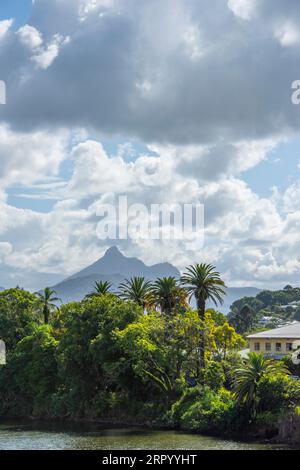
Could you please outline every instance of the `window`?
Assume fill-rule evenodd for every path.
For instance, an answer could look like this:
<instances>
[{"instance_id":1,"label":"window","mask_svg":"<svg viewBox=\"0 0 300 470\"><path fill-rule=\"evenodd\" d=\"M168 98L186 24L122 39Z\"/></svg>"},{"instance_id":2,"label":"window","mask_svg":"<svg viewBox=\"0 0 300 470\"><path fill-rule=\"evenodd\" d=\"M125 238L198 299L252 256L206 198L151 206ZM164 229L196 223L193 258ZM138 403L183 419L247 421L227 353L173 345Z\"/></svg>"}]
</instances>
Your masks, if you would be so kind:
<instances>
[{"instance_id":1,"label":"window","mask_svg":"<svg viewBox=\"0 0 300 470\"><path fill-rule=\"evenodd\" d=\"M266 351L270 352L272 350L271 343L266 343L265 346Z\"/></svg>"},{"instance_id":2,"label":"window","mask_svg":"<svg viewBox=\"0 0 300 470\"><path fill-rule=\"evenodd\" d=\"M293 344L291 343L286 343L286 351L290 352L293 351Z\"/></svg>"},{"instance_id":3,"label":"window","mask_svg":"<svg viewBox=\"0 0 300 470\"><path fill-rule=\"evenodd\" d=\"M281 352L282 345L280 344L282 343L276 343L276 350L277 352Z\"/></svg>"},{"instance_id":4,"label":"window","mask_svg":"<svg viewBox=\"0 0 300 470\"><path fill-rule=\"evenodd\" d=\"M255 343L254 346L255 351L260 351L260 343Z\"/></svg>"}]
</instances>

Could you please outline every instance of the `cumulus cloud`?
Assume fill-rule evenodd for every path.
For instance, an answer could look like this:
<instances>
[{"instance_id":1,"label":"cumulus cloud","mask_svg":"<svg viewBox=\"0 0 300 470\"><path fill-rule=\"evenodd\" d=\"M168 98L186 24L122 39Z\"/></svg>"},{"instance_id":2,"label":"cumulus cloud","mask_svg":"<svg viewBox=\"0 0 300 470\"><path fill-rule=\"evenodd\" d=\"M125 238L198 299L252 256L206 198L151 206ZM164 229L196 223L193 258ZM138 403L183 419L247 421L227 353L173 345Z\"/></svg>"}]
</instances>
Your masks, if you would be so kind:
<instances>
[{"instance_id":1,"label":"cumulus cloud","mask_svg":"<svg viewBox=\"0 0 300 470\"><path fill-rule=\"evenodd\" d=\"M57 174L61 163L65 157L64 150L67 143L68 132L61 131L56 134L45 131L37 131L29 133L15 132L6 124L0 124L0 159L1 163L0 170L0 187L5 188L13 184L28 184L47 176Z\"/></svg>"},{"instance_id":2,"label":"cumulus cloud","mask_svg":"<svg viewBox=\"0 0 300 470\"><path fill-rule=\"evenodd\" d=\"M7 33L10 29L13 23L13 19L8 19L6 20L1 20L0 23L0 40L4 38Z\"/></svg>"},{"instance_id":3,"label":"cumulus cloud","mask_svg":"<svg viewBox=\"0 0 300 470\"><path fill-rule=\"evenodd\" d=\"M42 45L43 41L42 35L40 31L39 31L34 27L26 24L18 30L16 34L19 36L20 40L23 44L31 49L33 49L37 48Z\"/></svg>"},{"instance_id":4,"label":"cumulus cloud","mask_svg":"<svg viewBox=\"0 0 300 470\"><path fill-rule=\"evenodd\" d=\"M231 141L281 136L287 129L296 131L300 123L299 113L290 104L290 84L298 75L298 62L287 52L278 56L278 44L298 46L297 4L293 1L285 5L283 17L282 2L263 0L256 9L254 0L232 0L228 3L217 0L203 0L200 5L198 0L174 0L142 2L136 0L94 1L61 1L44 0L35 2L29 26L22 29L23 40L36 46L43 38L45 42L37 47L42 49L33 55L25 51L12 54L12 50L18 50L14 40L10 40L0 52L0 60L4 65L4 72L15 91L6 110L7 119L15 125L30 128L40 125L86 126L108 134L115 133L161 143L202 143L214 142L219 138ZM27 70L27 81L16 82L16 76ZM241 24L236 15L252 20ZM22 119L26 108L27 120Z\"/></svg>"},{"instance_id":5,"label":"cumulus cloud","mask_svg":"<svg viewBox=\"0 0 300 470\"><path fill-rule=\"evenodd\" d=\"M299 130L300 111L290 103L290 84L298 75L300 1L256 0L170 0L145 2L130 0L35 0L29 22L13 33L10 22L0 22L0 55L1 71L9 89L8 105L1 109L0 136L0 285L7 279L39 289L41 280L49 282L72 273L96 259L110 243L100 242L96 234L98 202L116 202L118 195L127 194L130 203L165 203L202 202L205 206L206 243L203 249L187 250L181 240L172 242L144 240L119 243L126 254L138 256L150 263L168 260L180 268L199 259L216 264L229 282L238 285L278 286L284 281L295 282L299 272L300 183L296 181L284 191L274 190L270 198L256 194L243 179L246 171L262 164L281 141L287 139ZM31 198L36 202L51 200L50 208L41 211L14 207L12 196L16 184L22 191L22 202ZM116 152L107 151L103 142L110 138L129 141ZM138 150L141 142L145 150Z\"/></svg>"},{"instance_id":6,"label":"cumulus cloud","mask_svg":"<svg viewBox=\"0 0 300 470\"><path fill-rule=\"evenodd\" d=\"M177 163L178 158L168 150L160 148L152 148L152 155L140 155L133 161L127 163L121 155L108 155L100 143L94 140L85 140L74 144L68 156L73 165L72 174L68 182L60 187L56 185L46 185L48 193L52 191L59 200L50 212L45 214L13 208L4 202L2 209L3 216L0 233L3 240L10 240L14 249L5 257L7 265L15 269L26 270L34 267L36 271L51 273L55 269L66 275L70 274L99 256L100 247L107 246L115 241L101 242L97 237L97 225L99 221L97 210L99 202L116 204L119 195L127 194L129 204L138 202L149 206L154 203L193 203L200 202L205 204L206 235L210 241L210 245L196 250L201 259L213 261L224 268L224 272L230 273L230 279L234 279L235 268L231 271L232 266L228 265L229 256L228 252L232 252L232 245L239 246L239 256L248 252L250 245L253 258L256 252L258 259L264 260L266 247L270 248L282 236L285 222L279 214L275 202L258 197L241 179L230 176L230 171L214 182L209 178L195 179L195 175L182 173ZM183 241L162 241L138 240L134 242L122 242L123 250L129 254L134 253L150 263L159 262L162 257L182 268L197 252L187 251ZM247 281L255 264L248 262L239 273L240 282ZM275 268L275 274L269 273L269 279L278 272ZM37 187L43 192L45 188L41 185Z\"/></svg>"},{"instance_id":7,"label":"cumulus cloud","mask_svg":"<svg viewBox=\"0 0 300 470\"><path fill-rule=\"evenodd\" d=\"M250 20L253 16L256 10L257 4L257 0L228 0L228 6L231 11L237 16L245 20Z\"/></svg>"},{"instance_id":8,"label":"cumulus cloud","mask_svg":"<svg viewBox=\"0 0 300 470\"><path fill-rule=\"evenodd\" d=\"M300 44L300 31L299 26L295 25L292 21L288 22L285 22L280 24L279 23L277 27L275 27L274 34L275 38L279 41L282 46L286 47L290 46L294 46L298 44Z\"/></svg>"}]
</instances>

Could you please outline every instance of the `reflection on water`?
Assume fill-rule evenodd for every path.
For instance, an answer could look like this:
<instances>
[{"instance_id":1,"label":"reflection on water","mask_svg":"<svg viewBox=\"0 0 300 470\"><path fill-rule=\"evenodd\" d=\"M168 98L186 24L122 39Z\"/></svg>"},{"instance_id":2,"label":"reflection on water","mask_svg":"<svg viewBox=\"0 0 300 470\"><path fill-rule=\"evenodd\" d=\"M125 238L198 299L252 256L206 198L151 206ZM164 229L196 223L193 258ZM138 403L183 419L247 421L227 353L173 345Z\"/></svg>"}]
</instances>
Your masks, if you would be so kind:
<instances>
[{"instance_id":1,"label":"reflection on water","mask_svg":"<svg viewBox=\"0 0 300 470\"><path fill-rule=\"evenodd\" d=\"M0 421L0 450L64 450L140 450L144 449L149 450L215 450L255 450L280 449L284 447L269 444L245 443L172 431L155 431L136 428L102 428L96 425L82 426L70 424L62 426L51 423L12 422Z\"/></svg>"}]
</instances>

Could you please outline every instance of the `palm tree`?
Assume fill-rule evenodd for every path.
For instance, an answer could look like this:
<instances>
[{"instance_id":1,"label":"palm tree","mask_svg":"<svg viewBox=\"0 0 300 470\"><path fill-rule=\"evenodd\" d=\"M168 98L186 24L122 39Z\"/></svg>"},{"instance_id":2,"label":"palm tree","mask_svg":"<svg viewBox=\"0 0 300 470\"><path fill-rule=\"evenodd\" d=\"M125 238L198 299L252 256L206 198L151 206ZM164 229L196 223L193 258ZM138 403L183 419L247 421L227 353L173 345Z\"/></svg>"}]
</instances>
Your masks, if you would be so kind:
<instances>
[{"instance_id":1,"label":"palm tree","mask_svg":"<svg viewBox=\"0 0 300 470\"><path fill-rule=\"evenodd\" d=\"M161 312L165 313L170 315L176 306L187 307L187 298L188 294L186 290L178 285L177 280L173 277L165 277L163 278L159 278L152 284L151 289L151 293L153 300L154 305L159 306Z\"/></svg>"},{"instance_id":2,"label":"palm tree","mask_svg":"<svg viewBox=\"0 0 300 470\"><path fill-rule=\"evenodd\" d=\"M120 284L119 288L120 292L120 297L126 300L130 300L135 302L139 305L145 309L149 304L151 284L148 280L147 282L144 277L134 277L129 280L126 279L124 283Z\"/></svg>"},{"instance_id":3,"label":"palm tree","mask_svg":"<svg viewBox=\"0 0 300 470\"><path fill-rule=\"evenodd\" d=\"M105 295L109 293L112 287L112 284L108 281L96 281L94 284L94 290L88 294L87 293L86 298L93 298L93 297Z\"/></svg>"},{"instance_id":4,"label":"palm tree","mask_svg":"<svg viewBox=\"0 0 300 470\"><path fill-rule=\"evenodd\" d=\"M187 272L181 277L181 283L186 287L191 299L194 295L196 301L199 318L204 324L205 317L206 303L210 299L216 306L223 303L223 296L226 295L224 290L226 286L224 282L220 277L220 273L216 272L214 266L210 264L198 264L187 267ZM204 327L201 328L199 346L199 354L198 369L201 369L205 367L205 336Z\"/></svg>"},{"instance_id":5,"label":"palm tree","mask_svg":"<svg viewBox=\"0 0 300 470\"><path fill-rule=\"evenodd\" d=\"M240 403L245 403L254 414L256 413L257 403L257 397L258 383L262 377L268 374L277 374L279 373L289 375L290 373L285 364L281 361L276 361L269 358L265 358L261 353L250 352L248 356L248 360L246 364L233 370L232 375L232 381L236 399Z\"/></svg>"},{"instance_id":6,"label":"palm tree","mask_svg":"<svg viewBox=\"0 0 300 470\"><path fill-rule=\"evenodd\" d=\"M50 314L54 309L58 308L55 302L61 302L61 299L55 296L57 295L55 291L48 287L47 287L40 293L40 292L36 293L38 300L39 303L42 307L44 319L44 323L47 324L49 323L49 318Z\"/></svg>"}]
</instances>

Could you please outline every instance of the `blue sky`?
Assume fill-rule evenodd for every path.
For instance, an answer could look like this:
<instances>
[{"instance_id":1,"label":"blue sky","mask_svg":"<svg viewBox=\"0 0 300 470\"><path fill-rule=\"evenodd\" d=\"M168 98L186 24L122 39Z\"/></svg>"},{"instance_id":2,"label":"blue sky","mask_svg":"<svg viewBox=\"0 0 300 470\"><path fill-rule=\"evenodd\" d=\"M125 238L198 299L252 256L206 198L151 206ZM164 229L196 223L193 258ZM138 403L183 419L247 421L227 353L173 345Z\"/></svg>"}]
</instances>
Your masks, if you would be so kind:
<instances>
[{"instance_id":1,"label":"blue sky","mask_svg":"<svg viewBox=\"0 0 300 470\"><path fill-rule=\"evenodd\" d=\"M275 149L268 154L266 160L244 174L244 178L245 180L253 190L263 197L268 197L270 195L272 187L276 186L282 191L286 190L288 186L299 178L300 144L300 139L292 138L290 141L279 144Z\"/></svg>"},{"instance_id":2,"label":"blue sky","mask_svg":"<svg viewBox=\"0 0 300 470\"><path fill-rule=\"evenodd\" d=\"M118 244L118 240L100 240L97 236L97 205L101 202L115 203L119 195L127 194L131 203L204 203L206 244L188 249L179 241L130 240L119 244L125 254L138 257L148 264L167 260L180 268L196 261L213 262L223 274L229 285L272 287L299 283L300 275L300 133L300 108L291 103L291 83L300 78L300 0L223 0L152 0L148 2L133 0L35 0L1 0L0 5L0 79L7 81L8 101L0 110L0 286L20 284L33 289L39 288L40 278L45 282L69 275L95 260L112 244Z\"/></svg>"},{"instance_id":3,"label":"blue sky","mask_svg":"<svg viewBox=\"0 0 300 470\"><path fill-rule=\"evenodd\" d=\"M15 18L15 28L25 23L28 18L29 17L32 5L32 0L1 0L0 9L0 19L4 19Z\"/></svg>"}]
</instances>

